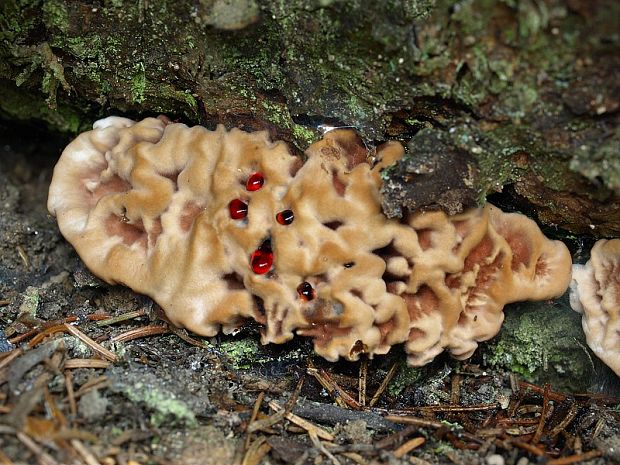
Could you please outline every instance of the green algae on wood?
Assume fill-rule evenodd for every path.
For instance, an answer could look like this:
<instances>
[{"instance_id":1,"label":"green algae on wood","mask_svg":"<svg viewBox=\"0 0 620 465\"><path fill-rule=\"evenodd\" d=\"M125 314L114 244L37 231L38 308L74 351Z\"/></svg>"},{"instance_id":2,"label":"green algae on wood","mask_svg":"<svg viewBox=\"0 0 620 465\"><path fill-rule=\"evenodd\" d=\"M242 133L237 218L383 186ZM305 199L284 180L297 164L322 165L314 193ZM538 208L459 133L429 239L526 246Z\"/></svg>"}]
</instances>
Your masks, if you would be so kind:
<instances>
[{"instance_id":1,"label":"green algae on wood","mask_svg":"<svg viewBox=\"0 0 620 465\"><path fill-rule=\"evenodd\" d=\"M617 109L620 104L617 94L618 39L613 19L618 16L620 5L612 0L603 0L595 10L583 1L560 4L483 0L469 2L412 0L367 3L305 0L255 2L251 0L185 2L128 2L112 0L95 5L84 0L8 0L0 5L0 78L13 93L24 93L36 101L23 106L15 99L0 99L0 109L5 117L43 121L56 129L73 132L110 113L162 113L189 123L238 125L251 129L267 127L303 150L316 136L316 122L355 126L367 141L384 141L388 136L408 141L423 126L443 131L457 149L473 157L479 174L473 187L479 198L513 185L519 196L542 210L538 218L576 232L592 232L598 236L620 234L620 226L605 218L605 204L611 205L611 215L620 216L615 165L609 161L615 145L608 135L618 127ZM566 194L576 192L582 205L578 214L557 214L576 210ZM241 4L244 15L228 10ZM520 164L526 153L529 166Z\"/></svg>"},{"instance_id":2,"label":"green algae on wood","mask_svg":"<svg viewBox=\"0 0 620 465\"><path fill-rule=\"evenodd\" d=\"M506 317L500 332L489 344L483 346L482 353L487 364L508 369L520 375L527 380L539 384L550 383L556 389L560 391L578 392L588 390L593 382L597 370L603 369L588 350L581 326L581 317L568 306L565 298L554 302L545 302L512 304L506 308Z\"/></svg>"}]
</instances>

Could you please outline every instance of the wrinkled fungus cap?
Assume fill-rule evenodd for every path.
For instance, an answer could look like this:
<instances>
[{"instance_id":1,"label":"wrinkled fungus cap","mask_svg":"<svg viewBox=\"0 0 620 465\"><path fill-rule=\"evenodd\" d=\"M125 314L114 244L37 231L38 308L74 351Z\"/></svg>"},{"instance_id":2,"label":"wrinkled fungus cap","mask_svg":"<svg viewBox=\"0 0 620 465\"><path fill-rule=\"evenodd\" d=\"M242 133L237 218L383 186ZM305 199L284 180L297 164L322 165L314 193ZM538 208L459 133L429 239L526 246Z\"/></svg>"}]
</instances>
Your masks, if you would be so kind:
<instances>
[{"instance_id":1,"label":"wrinkled fungus cap","mask_svg":"<svg viewBox=\"0 0 620 465\"><path fill-rule=\"evenodd\" d=\"M620 239L599 240L591 250L591 259L584 265L573 265L573 280L571 284L570 303L573 309L582 314L582 324L588 344L595 354L620 377Z\"/></svg>"},{"instance_id":2,"label":"wrinkled fungus cap","mask_svg":"<svg viewBox=\"0 0 620 465\"><path fill-rule=\"evenodd\" d=\"M112 117L96 122L92 131L82 134L67 147L55 168L47 208L57 217L60 229L94 274L111 283L121 283L158 301L171 322L205 336L231 331L251 318L263 325L262 343L283 343L296 334L313 338L316 352L329 360L356 359L362 354L384 354L395 344L404 343L410 365L422 365L446 349L459 358L470 357L480 341L493 337L502 325L504 304L519 300L552 298L564 292L570 280L570 256L564 244L546 239L534 222L519 214L506 214L489 204L451 217L441 212L415 212L398 221L386 218L381 209L381 170L404 156L402 145L393 141L380 146L372 156L353 130L334 129L308 148L304 164L282 142L271 142L265 132L248 133L220 126L214 131L172 123L166 118L148 118L138 123L124 118Z\"/></svg>"}]
</instances>

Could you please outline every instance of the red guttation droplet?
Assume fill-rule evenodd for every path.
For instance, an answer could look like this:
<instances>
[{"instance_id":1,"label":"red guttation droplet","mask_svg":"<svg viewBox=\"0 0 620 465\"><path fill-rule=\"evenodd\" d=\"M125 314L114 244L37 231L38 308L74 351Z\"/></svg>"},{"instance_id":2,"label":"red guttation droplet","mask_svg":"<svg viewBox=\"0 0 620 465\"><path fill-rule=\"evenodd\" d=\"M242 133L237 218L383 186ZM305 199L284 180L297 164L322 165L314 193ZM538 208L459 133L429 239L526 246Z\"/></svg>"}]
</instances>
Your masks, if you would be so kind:
<instances>
[{"instance_id":1,"label":"red guttation droplet","mask_svg":"<svg viewBox=\"0 0 620 465\"><path fill-rule=\"evenodd\" d=\"M264 274L268 272L271 268L273 264L273 252L271 248L271 242L269 238L262 243L260 247L251 254L250 261L251 267L253 272L257 274Z\"/></svg>"},{"instance_id":2,"label":"red guttation droplet","mask_svg":"<svg viewBox=\"0 0 620 465\"><path fill-rule=\"evenodd\" d=\"M315 291L310 283L304 281L297 287L297 291L299 295L302 299L306 301L310 301L314 299L315 297Z\"/></svg>"},{"instance_id":3,"label":"red guttation droplet","mask_svg":"<svg viewBox=\"0 0 620 465\"><path fill-rule=\"evenodd\" d=\"M276 218L277 222L282 225L288 225L292 223L294 219L294 214L292 210L288 209L277 213Z\"/></svg>"},{"instance_id":4,"label":"red guttation droplet","mask_svg":"<svg viewBox=\"0 0 620 465\"><path fill-rule=\"evenodd\" d=\"M247 216L248 210L248 205L240 199L233 199L229 204L229 209L230 217L235 220L243 219Z\"/></svg>"},{"instance_id":5,"label":"red guttation droplet","mask_svg":"<svg viewBox=\"0 0 620 465\"><path fill-rule=\"evenodd\" d=\"M264 183L264 176L259 172L255 172L249 177L246 183L246 189L249 191L256 191L260 189L263 185Z\"/></svg>"}]
</instances>

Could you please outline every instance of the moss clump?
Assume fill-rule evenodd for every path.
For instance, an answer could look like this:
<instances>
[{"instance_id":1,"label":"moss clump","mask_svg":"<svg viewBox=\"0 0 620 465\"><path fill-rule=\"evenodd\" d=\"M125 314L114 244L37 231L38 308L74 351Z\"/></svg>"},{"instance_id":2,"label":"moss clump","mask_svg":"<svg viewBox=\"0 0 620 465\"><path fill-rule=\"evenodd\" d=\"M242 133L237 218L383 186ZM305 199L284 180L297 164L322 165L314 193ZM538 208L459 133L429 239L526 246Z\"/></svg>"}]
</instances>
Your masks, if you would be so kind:
<instances>
[{"instance_id":1,"label":"moss clump","mask_svg":"<svg viewBox=\"0 0 620 465\"><path fill-rule=\"evenodd\" d=\"M220 343L220 350L228 357L232 364L233 368L238 370L251 368L253 363L255 363L260 350L260 346L254 338L248 337L243 339L224 341Z\"/></svg>"},{"instance_id":2,"label":"moss clump","mask_svg":"<svg viewBox=\"0 0 620 465\"><path fill-rule=\"evenodd\" d=\"M620 158L617 153L620 153L620 127L617 127L613 135L600 146L584 145L580 146L573 156L570 164L570 168L582 174L593 181L598 182L602 181L607 187L620 193Z\"/></svg>"},{"instance_id":3,"label":"moss clump","mask_svg":"<svg viewBox=\"0 0 620 465\"><path fill-rule=\"evenodd\" d=\"M47 0L42 5L43 20L48 27L58 29L61 33L66 33L69 27L69 17L67 7L65 1L53 0Z\"/></svg>"},{"instance_id":4,"label":"moss clump","mask_svg":"<svg viewBox=\"0 0 620 465\"><path fill-rule=\"evenodd\" d=\"M133 70L133 75L131 81L131 91L132 101L139 104L143 103L145 99L147 83L146 72L144 63L140 62L134 65Z\"/></svg>"},{"instance_id":5,"label":"moss clump","mask_svg":"<svg viewBox=\"0 0 620 465\"><path fill-rule=\"evenodd\" d=\"M113 386L114 390L122 392L125 396L133 402L143 403L151 412L150 420L154 427L158 427L164 423L181 424L192 427L197 426L197 420L189 405L180 399L170 390L163 386L158 385L157 381L151 377L147 376L142 377L130 375L130 378L134 378L133 382L129 379L125 381L117 380Z\"/></svg>"},{"instance_id":6,"label":"moss clump","mask_svg":"<svg viewBox=\"0 0 620 465\"><path fill-rule=\"evenodd\" d=\"M254 369L265 370L270 372L287 373L287 367L293 364L297 365L306 359L312 351L310 341L297 340L287 345L282 346L272 345L262 346L255 335L248 334L243 337L238 336L234 338L225 338L214 348L225 355L228 360L230 367L236 370L252 370ZM209 343L208 347L211 348Z\"/></svg>"},{"instance_id":7,"label":"moss clump","mask_svg":"<svg viewBox=\"0 0 620 465\"><path fill-rule=\"evenodd\" d=\"M506 368L521 375L527 380L541 384L547 382L551 383L555 389L573 391L587 390L594 371L592 360L586 348L585 338L581 329L580 316L571 310L565 298L554 303L544 302L513 304L505 308L506 318L502 329L493 342L484 346L483 351L485 362L491 365Z\"/></svg>"},{"instance_id":8,"label":"moss clump","mask_svg":"<svg viewBox=\"0 0 620 465\"><path fill-rule=\"evenodd\" d=\"M23 90L15 89L9 86L0 85L0 115L11 119L34 118L45 122L51 128L65 132L75 133L92 128L92 121L84 121L82 120L80 111L70 106L59 104L57 108L52 109L43 101L35 95Z\"/></svg>"},{"instance_id":9,"label":"moss clump","mask_svg":"<svg viewBox=\"0 0 620 465\"><path fill-rule=\"evenodd\" d=\"M406 387L412 385L422 378L423 374L423 368L411 367L403 363L398 370L398 373L394 377L388 386L387 391L390 396L396 396L402 392Z\"/></svg>"},{"instance_id":10,"label":"moss clump","mask_svg":"<svg viewBox=\"0 0 620 465\"><path fill-rule=\"evenodd\" d=\"M266 100L261 102L261 106L264 111L264 118L280 128L291 131L297 145L302 149L304 149L318 139L318 131L315 129L310 129L295 123L286 105L274 103Z\"/></svg>"},{"instance_id":11,"label":"moss clump","mask_svg":"<svg viewBox=\"0 0 620 465\"><path fill-rule=\"evenodd\" d=\"M22 315L27 314L34 319L37 315L37 311L39 306L40 300L40 296L38 288L32 286L28 286L25 292L23 301L19 308L19 314Z\"/></svg>"}]
</instances>

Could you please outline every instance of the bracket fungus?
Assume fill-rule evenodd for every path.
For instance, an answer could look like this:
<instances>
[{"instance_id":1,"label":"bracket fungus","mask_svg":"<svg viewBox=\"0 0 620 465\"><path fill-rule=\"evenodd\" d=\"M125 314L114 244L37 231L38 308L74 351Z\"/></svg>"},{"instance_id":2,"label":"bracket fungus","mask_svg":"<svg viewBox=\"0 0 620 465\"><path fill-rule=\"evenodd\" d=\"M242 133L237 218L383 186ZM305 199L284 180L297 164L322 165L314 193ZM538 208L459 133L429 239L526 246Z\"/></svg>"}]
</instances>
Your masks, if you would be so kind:
<instances>
[{"instance_id":1,"label":"bracket fungus","mask_svg":"<svg viewBox=\"0 0 620 465\"><path fill-rule=\"evenodd\" d=\"M570 302L572 308L582 314L582 324L588 344L595 354L620 377L620 239L604 240L599 241L592 247L590 260L584 265L573 265L573 279L571 283Z\"/></svg>"},{"instance_id":2,"label":"bracket fungus","mask_svg":"<svg viewBox=\"0 0 620 465\"><path fill-rule=\"evenodd\" d=\"M456 358L469 358L479 342L493 337L501 327L504 304L519 300L552 298L563 293L570 282L570 255L563 243L546 239L533 221L521 215L504 213L490 204L451 217L439 211L413 213L400 220L388 219L381 210L381 169L401 158L405 151L400 143L390 142L378 147L373 160L353 130L335 129L307 149L305 163L291 154L284 142L271 142L265 132L249 133L220 126L214 131L172 123L164 118L148 118L139 122L112 116L94 124L94 130L81 134L65 149L55 169L48 200L49 211L56 216L61 231L93 273L110 283L123 284L158 301L171 322L205 336L231 331L250 318L262 325L262 343L283 343L296 334L313 338L316 352L327 359L357 359L362 352L370 355L387 353L392 345L404 343L410 365L423 365L447 348Z\"/></svg>"}]
</instances>

